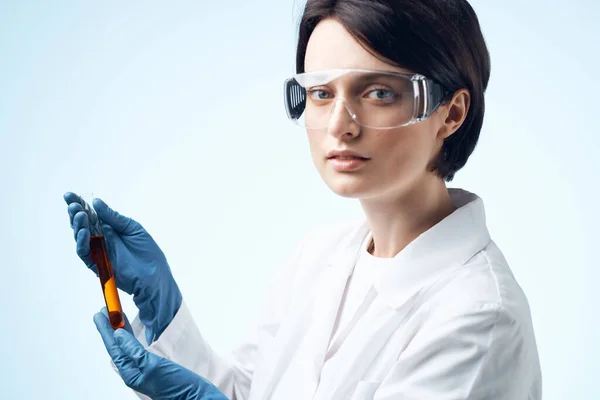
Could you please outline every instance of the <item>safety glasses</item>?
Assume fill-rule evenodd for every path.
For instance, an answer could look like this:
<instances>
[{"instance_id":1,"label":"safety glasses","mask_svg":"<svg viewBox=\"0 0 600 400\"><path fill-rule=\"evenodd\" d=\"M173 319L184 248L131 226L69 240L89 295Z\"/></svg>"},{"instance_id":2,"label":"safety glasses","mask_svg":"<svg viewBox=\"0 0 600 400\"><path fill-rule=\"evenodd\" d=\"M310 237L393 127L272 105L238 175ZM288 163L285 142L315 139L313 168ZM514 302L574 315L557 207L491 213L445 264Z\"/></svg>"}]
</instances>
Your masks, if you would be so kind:
<instances>
[{"instance_id":1,"label":"safety glasses","mask_svg":"<svg viewBox=\"0 0 600 400\"><path fill-rule=\"evenodd\" d=\"M411 74L363 69L331 69L297 74L285 81L284 88L284 101L288 117L299 126L309 129L324 129L329 127L332 115L345 112L357 123L363 127L381 129L391 129L416 123L425 120L439 107L448 91L440 85L420 74Z\"/></svg>"}]
</instances>

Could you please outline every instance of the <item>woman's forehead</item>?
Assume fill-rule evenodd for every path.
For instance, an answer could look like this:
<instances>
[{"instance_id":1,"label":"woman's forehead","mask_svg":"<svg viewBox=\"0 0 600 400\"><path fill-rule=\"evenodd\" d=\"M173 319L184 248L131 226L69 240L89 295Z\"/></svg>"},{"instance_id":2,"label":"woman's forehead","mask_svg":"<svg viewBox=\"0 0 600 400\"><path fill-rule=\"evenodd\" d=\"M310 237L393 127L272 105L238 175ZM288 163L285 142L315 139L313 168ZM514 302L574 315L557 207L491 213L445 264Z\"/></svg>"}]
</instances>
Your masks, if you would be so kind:
<instances>
[{"instance_id":1,"label":"woman's forehead","mask_svg":"<svg viewBox=\"0 0 600 400\"><path fill-rule=\"evenodd\" d=\"M318 23L311 35L308 43L305 58L305 72L336 69L364 69L406 73L411 72L406 69L387 63L370 52L336 20L332 19L325 19Z\"/></svg>"}]
</instances>

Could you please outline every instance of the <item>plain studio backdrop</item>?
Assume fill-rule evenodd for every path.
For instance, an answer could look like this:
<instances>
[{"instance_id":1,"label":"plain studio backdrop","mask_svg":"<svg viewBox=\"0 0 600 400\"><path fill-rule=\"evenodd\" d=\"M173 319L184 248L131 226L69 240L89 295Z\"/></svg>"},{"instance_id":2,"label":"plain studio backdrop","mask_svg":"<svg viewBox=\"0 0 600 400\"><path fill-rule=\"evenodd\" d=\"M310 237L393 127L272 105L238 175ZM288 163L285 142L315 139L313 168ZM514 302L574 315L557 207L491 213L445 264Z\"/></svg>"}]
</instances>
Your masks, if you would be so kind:
<instances>
[{"instance_id":1,"label":"plain studio backdrop","mask_svg":"<svg viewBox=\"0 0 600 400\"><path fill-rule=\"evenodd\" d=\"M258 310L267 281L301 236L316 225L362 215L358 202L338 197L328 190L311 163L305 132L287 120L282 102L283 80L294 73L296 25L303 5L292 0L220 1L140 1L116 2L1 0L0 7L0 244L1 248L0 397L8 399L136 399L114 371L91 318L103 305L99 282L77 257L63 192L93 192L117 210L140 221L160 244L203 335L218 352L226 353L243 338L248 323ZM600 88L597 77L600 3L595 1L513 0L473 0L492 58L492 72L487 97L486 117L479 144L469 162L450 185L474 191L484 199L491 236L499 244L530 301L542 363L545 400L599 399L600 341L597 306L600 302L597 249L599 148L598 99ZM136 314L132 300L123 295L124 308L131 318Z\"/></svg>"}]
</instances>

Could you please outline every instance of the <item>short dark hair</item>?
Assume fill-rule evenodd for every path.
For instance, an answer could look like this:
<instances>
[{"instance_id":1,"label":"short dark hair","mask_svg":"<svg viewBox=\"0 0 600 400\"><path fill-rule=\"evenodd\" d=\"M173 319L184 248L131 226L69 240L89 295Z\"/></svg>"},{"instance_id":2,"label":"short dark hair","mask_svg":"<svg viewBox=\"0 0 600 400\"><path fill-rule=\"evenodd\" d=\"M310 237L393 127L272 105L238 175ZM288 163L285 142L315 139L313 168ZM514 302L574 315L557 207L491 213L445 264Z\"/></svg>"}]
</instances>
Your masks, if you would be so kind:
<instances>
[{"instance_id":1,"label":"short dark hair","mask_svg":"<svg viewBox=\"0 0 600 400\"><path fill-rule=\"evenodd\" d=\"M451 181L457 171L463 167L477 144L483 121L485 107L484 94L490 77L490 56L477 17L473 9L466 0L307 0L299 26L296 59L296 73L304 73L304 61L309 38L318 23L324 18L333 18L340 22L365 48L384 60L424 75L440 84L449 90L447 102L458 89L466 88L470 93L470 106L466 119L458 130L444 141L442 150L431 170L447 181Z\"/></svg>"}]
</instances>

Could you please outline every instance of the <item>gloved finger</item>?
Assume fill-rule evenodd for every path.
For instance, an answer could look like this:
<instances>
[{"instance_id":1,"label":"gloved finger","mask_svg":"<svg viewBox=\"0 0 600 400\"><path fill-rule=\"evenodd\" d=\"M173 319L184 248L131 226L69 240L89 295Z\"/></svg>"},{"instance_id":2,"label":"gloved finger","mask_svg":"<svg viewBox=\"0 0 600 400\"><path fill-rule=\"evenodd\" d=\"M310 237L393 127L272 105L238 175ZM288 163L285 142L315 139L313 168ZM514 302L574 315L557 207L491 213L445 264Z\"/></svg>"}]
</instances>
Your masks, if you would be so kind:
<instances>
[{"instance_id":1,"label":"gloved finger","mask_svg":"<svg viewBox=\"0 0 600 400\"><path fill-rule=\"evenodd\" d=\"M72 203L79 203L81 200L80 196L72 192L66 192L63 196L64 199L67 204L68 205Z\"/></svg>"},{"instance_id":2,"label":"gloved finger","mask_svg":"<svg viewBox=\"0 0 600 400\"><path fill-rule=\"evenodd\" d=\"M91 254L90 241L90 232L88 228L84 228L78 231L76 239L76 252L79 257L83 260L87 267L93 271L97 276L97 270L96 266L93 261Z\"/></svg>"},{"instance_id":3,"label":"gloved finger","mask_svg":"<svg viewBox=\"0 0 600 400\"><path fill-rule=\"evenodd\" d=\"M125 325L123 329L127 330L127 331L133 335L133 330L129 321L125 313L123 313L123 316L125 320ZM102 308L101 312L108 320L109 318L108 309L105 307L103 308Z\"/></svg>"},{"instance_id":4,"label":"gloved finger","mask_svg":"<svg viewBox=\"0 0 600 400\"><path fill-rule=\"evenodd\" d=\"M137 341L133 335L123 329L117 329L113 334L115 342L126 358L128 363L127 367L121 368L119 370L121 377L127 386L139 392L150 395L143 387L144 377L143 371L138 366L136 360L140 359L139 353L144 354L151 354L143 348L143 346ZM125 347L129 352L125 351Z\"/></svg>"},{"instance_id":5,"label":"gloved finger","mask_svg":"<svg viewBox=\"0 0 600 400\"><path fill-rule=\"evenodd\" d=\"M67 209L68 211L70 223L71 228L73 228L73 219L78 212L83 211L83 208L80 203L74 202L69 204Z\"/></svg>"},{"instance_id":6,"label":"gloved finger","mask_svg":"<svg viewBox=\"0 0 600 400\"><path fill-rule=\"evenodd\" d=\"M82 229L88 229L88 231L90 226L89 222L89 219L87 213L83 211L79 211L74 217L72 222L74 237L76 239L79 231Z\"/></svg>"},{"instance_id":7,"label":"gloved finger","mask_svg":"<svg viewBox=\"0 0 600 400\"><path fill-rule=\"evenodd\" d=\"M118 329L114 331L114 338L118 347L134 364L144 374L144 369L148 364L147 360L152 356L132 334L123 329Z\"/></svg>"},{"instance_id":8,"label":"gloved finger","mask_svg":"<svg viewBox=\"0 0 600 400\"><path fill-rule=\"evenodd\" d=\"M125 325L123 329L124 329L129 332L129 333L133 335L133 330L128 318L126 314L124 312L123 314L125 321Z\"/></svg>"},{"instance_id":9,"label":"gloved finger","mask_svg":"<svg viewBox=\"0 0 600 400\"><path fill-rule=\"evenodd\" d=\"M126 384L140 376L140 372L133 362L121 350L116 343L114 336L114 330L110 324L106 307L104 307L102 311L94 316L94 321L98 330L100 333L106 349L113 362Z\"/></svg>"},{"instance_id":10,"label":"gloved finger","mask_svg":"<svg viewBox=\"0 0 600 400\"><path fill-rule=\"evenodd\" d=\"M114 330L110 324L108 317L103 312L104 310L95 314L93 319L97 329L101 336L102 340L109 355L119 370L129 367L133 367L133 363L129 359L118 346L114 337Z\"/></svg>"},{"instance_id":11,"label":"gloved finger","mask_svg":"<svg viewBox=\"0 0 600 400\"><path fill-rule=\"evenodd\" d=\"M105 223L113 227L116 233L128 235L133 233L137 228L135 221L128 217L124 216L113 210L99 198L95 198L93 201L93 205L100 219Z\"/></svg>"}]
</instances>

